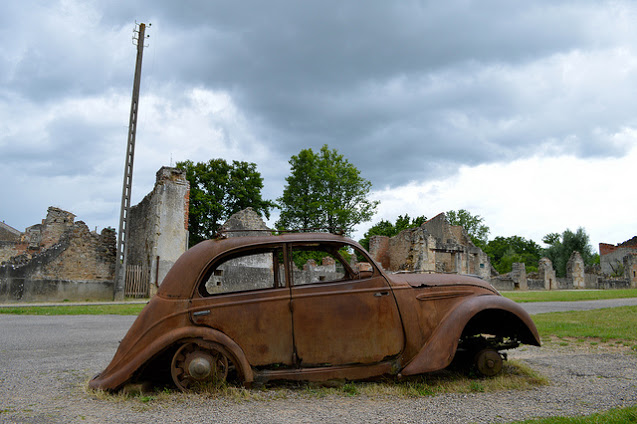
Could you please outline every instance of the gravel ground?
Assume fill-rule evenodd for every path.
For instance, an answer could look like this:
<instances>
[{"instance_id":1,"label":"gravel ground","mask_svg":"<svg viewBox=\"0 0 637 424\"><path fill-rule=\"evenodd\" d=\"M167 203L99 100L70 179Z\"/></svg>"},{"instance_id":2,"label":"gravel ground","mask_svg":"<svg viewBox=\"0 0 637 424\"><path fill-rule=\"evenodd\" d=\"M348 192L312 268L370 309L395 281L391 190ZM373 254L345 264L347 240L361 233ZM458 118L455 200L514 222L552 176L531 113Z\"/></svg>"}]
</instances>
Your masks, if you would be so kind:
<instances>
[{"instance_id":1,"label":"gravel ground","mask_svg":"<svg viewBox=\"0 0 637 424\"><path fill-rule=\"evenodd\" d=\"M360 395L350 397L342 395L317 398L301 390L291 390L282 398L273 397L266 400L238 401L172 393L146 403L140 400L92 394L87 391L86 384L92 375L102 370L112 358L118 342L135 317L107 316L0 316L0 423L110 423L187 422L300 423L321 422L470 423L506 422L534 417L589 414L615 407L637 405L637 356L627 348L611 348L571 342L567 347L555 342L541 348L524 347L510 353L510 357L525 362L550 380L551 384L531 390L468 394L450 394L418 398L370 398Z\"/></svg>"}]
</instances>

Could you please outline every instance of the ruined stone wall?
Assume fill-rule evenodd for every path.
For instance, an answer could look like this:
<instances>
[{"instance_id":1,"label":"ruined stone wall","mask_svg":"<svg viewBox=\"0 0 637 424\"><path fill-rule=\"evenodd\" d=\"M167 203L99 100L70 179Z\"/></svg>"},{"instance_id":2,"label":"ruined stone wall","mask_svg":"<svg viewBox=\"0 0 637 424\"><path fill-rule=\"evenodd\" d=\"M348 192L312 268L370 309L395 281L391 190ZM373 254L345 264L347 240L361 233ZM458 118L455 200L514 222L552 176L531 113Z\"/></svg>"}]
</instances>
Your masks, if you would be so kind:
<instances>
[{"instance_id":1,"label":"ruined stone wall","mask_svg":"<svg viewBox=\"0 0 637 424\"><path fill-rule=\"evenodd\" d=\"M538 278L542 283L544 290L553 290L558 288L558 284L556 274L551 260L547 258L541 258L538 265Z\"/></svg>"},{"instance_id":2,"label":"ruined stone wall","mask_svg":"<svg viewBox=\"0 0 637 424\"><path fill-rule=\"evenodd\" d=\"M10 241L0 241L0 264L8 260L12 257L17 255L18 253L17 247L18 243Z\"/></svg>"},{"instance_id":3,"label":"ruined stone wall","mask_svg":"<svg viewBox=\"0 0 637 424\"><path fill-rule=\"evenodd\" d=\"M0 242L4 241L7 242L14 242L16 243L20 241L21 232L11 227L3 222L0 222Z\"/></svg>"},{"instance_id":4,"label":"ruined stone wall","mask_svg":"<svg viewBox=\"0 0 637 424\"><path fill-rule=\"evenodd\" d=\"M625 257L633 254L637 254L637 235L631 239L617 245L613 245L605 243L599 243L601 272L606 276L619 277L623 274L625 270L623 262Z\"/></svg>"},{"instance_id":5,"label":"ruined stone wall","mask_svg":"<svg viewBox=\"0 0 637 424\"><path fill-rule=\"evenodd\" d=\"M271 229L268 228L263 220L253 208L249 207L232 215L221 227L219 232L225 237L256 236L271 236Z\"/></svg>"},{"instance_id":6,"label":"ruined stone wall","mask_svg":"<svg viewBox=\"0 0 637 424\"><path fill-rule=\"evenodd\" d=\"M372 236L369 241L369 252L373 259L384 269L390 269L390 265L389 244L390 238L387 236Z\"/></svg>"},{"instance_id":7,"label":"ruined stone wall","mask_svg":"<svg viewBox=\"0 0 637 424\"><path fill-rule=\"evenodd\" d=\"M630 288L637 288L637 253L632 253L624 257L624 267L625 277L630 283Z\"/></svg>"},{"instance_id":8,"label":"ruined stone wall","mask_svg":"<svg viewBox=\"0 0 637 424\"><path fill-rule=\"evenodd\" d=\"M416 228L403 231L389 240L390 264L389 271L403 271L420 272L435 271L435 255L431 249L435 246L435 240L428 235L422 228Z\"/></svg>"},{"instance_id":9,"label":"ruined stone wall","mask_svg":"<svg viewBox=\"0 0 637 424\"><path fill-rule=\"evenodd\" d=\"M115 258L115 230L105 228L100 235L90 231L81 220L68 226L55 243L33 255L26 253L13 257L0 268L0 301L31 301L112 299Z\"/></svg>"},{"instance_id":10,"label":"ruined stone wall","mask_svg":"<svg viewBox=\"0 0 637 424\"><path fill-rule=\"evenodd\" d=\"M17 230L13 230L14 236L6 242L0 242L0 263L8 260L12 257L24 254L33 255L51 247L58 242L64 233L73 226L75 215L71 213L55 207L49 207L47 211L47 217L43 219L41 224L36 224L27 228L24 233L17 232L17 239L14 237ZM12 228L3 224L0 228L5 227Z\"/></svg>"},{"instance_id":11,"label":"ruined stone wall","mask_svg":"<svg viewBox=\"0 0 637 424\"><path fill-rule=\"evenodd\" d=\"M462 226L450 226L444 214L439 214L419 227L406 230L391 238L383 236L374 236L370 238L370 256L387 271L432 272L455 273L476 275L485 279L489 279L491 275L491 267L488 256L471 242L470 238Z\"/></svg>"},{"instance_id":12,"label":"ruined stone wall","mask_svg":"<svg viewBox=\"0 0 637 424\"><path fill-rule=\"evenodd\" d=\"M527 276L525 263L513 263L512 266L511 276L514 283L515 289L524 290L528 290Z\"/></svg>"},{"instance_id":13,"label":"ruined stone wall","mask_svg":"<svg viewBox=\"0 0 637 424\"><path fill-rule=\"evenodd\" d=\"M622 247L614 249L605 255L600 256L600 261L601 269L603 274L609 276L619 276L623 274L624 270L623 262L625 257L632 254L637 252L636 250L630 247Z\"/></svg>"},{"instance_id":14,"label":"ruined stone wall","mask_svg":"<svg viewBox=\"0 0 637 424\"><path fill-rule=\"evenodd\" d=\"M429 220L425 222L422 226L426 231L440 242L440 243L445 244L454 242L450 228L451 226L447 220L444 213L442 213Z\"/></svg>"},{"instance_id":15,"label":"ruined stone wall","mask_svg":"<svg viewBox=\"0 0 637 424\"><path fill-rule=\"evenodd\" d=\"M65 232L73 226L75 215L69 212L53 207L49 207L48 209L46 218L42 221L42 226L40 244L40 249L46 249L57 243Z\"/></svg>"},{"instance_id":16,"label":"ruined stone wall","mask_svg":"<svg viewBox=\"0 0 637 424\"><path fill-rule=\"evenodd\" d=\"M579 289L585 288L585 266L584 261L580 253L575 250L571 255L567 264L567 277L570 281L570 285L574 288Z\"/></svg>"},{"instance_id":17,"label":"ruined stone wall","mask_svg":"<svg viewBox=\"0 0 637 424\"><path fill-rule=\"evenodd\" d=\"M131 208L129 218L129 236L127 242L127 265L141 265L150 276L152 295L174 263L187 248L188 238L188 229L189 185L183 170L169 167L163 167L156 173L156 182L153 190L137 205Z\"/></svg>"}]
</instances>

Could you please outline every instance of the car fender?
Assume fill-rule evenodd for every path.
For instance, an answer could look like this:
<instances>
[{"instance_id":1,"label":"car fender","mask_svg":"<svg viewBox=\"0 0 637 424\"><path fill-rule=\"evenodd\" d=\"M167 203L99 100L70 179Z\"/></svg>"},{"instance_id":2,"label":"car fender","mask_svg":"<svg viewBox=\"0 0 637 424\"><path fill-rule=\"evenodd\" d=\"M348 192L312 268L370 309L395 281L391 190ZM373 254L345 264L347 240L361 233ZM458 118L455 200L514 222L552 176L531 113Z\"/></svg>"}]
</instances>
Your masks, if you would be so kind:
<instances>
[{"instance_id":1,"label":"car fender","mask_svg":"<svg viewBox=\"0 0 637 424\"><path fill-rule=\"evenodd\" d=\"M492 310L504 311L517 317L525 328L526 335L522 342L540 346L540 340L535 325L527 312L520 306L511 300L500 296L488 295L471 297L460 303L444 317L429 339L420 350L406 365L399 374L406 375L412 375L439 370L449 365L453 359L461 336L465 327L474 316L483 311Z\"/></svg>"},{"instance_id":2,"label":"car fender","mask_svg":"<svg viewBox=\"0 0 637 424\"><path fill-rule=\"evenodd\" d=\"M241 347L225 334L212 328L190 326L175 329L155 339L130 360L120 362L121 365L105 371L92 379L89 384L89 388L103 390L116 390L129 380L144 364L170 346L177 344L181 340L196 338L218 343L227 349L233 355L232 359L243 377L244 382L248 384L254 381L254 375L251 367Z\"/></svg>"}]
</instances>

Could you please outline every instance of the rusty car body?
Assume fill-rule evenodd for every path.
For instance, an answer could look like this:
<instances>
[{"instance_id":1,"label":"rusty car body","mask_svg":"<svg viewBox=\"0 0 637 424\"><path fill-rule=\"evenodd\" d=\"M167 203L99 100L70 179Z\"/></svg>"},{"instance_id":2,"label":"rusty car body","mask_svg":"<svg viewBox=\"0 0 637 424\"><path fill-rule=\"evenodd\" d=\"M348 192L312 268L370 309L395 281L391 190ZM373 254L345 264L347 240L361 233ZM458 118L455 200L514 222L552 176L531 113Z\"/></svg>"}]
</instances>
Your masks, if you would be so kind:
<instances>
[{"instance_id":1,"label":"rusty car body","mask_svg":"<svg viewBox=\"0 0 637 424\"><path fill-rule=\"evenodd\" d=\"M95 389L116 390L129 382L163 374L170 376L179 389L186 390L201 382L222 381L233 376L244 384L274 380L298 380L363 379L381 375L407 376L443 369L461 352L468 353L484 375L497 374L502 364L501 350L517 347L520 343L540 345L537 330L529 315L516 303L503 297L489 283L474 277L452 274L386 274L359 244L345 237L323 233L300 233L265 237L236 237L202 242L182 255L167 274L156 294L141 312L120 344L110 364L88 384Z\"/></svg>"}]
</instances>

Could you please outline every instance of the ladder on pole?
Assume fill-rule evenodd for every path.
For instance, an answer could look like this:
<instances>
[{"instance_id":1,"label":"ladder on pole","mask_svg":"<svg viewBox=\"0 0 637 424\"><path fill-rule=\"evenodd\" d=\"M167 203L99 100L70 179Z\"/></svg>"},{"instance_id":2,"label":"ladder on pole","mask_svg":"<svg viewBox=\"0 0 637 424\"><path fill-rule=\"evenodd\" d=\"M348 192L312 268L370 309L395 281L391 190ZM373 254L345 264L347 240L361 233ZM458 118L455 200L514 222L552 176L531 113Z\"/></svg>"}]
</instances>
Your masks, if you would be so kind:
<instances>
[{"instance_id":1,"label":"ladder on pole","mask_svg":"<svg viewBox=\"0 0 637 424\"><path fill-rule=\"evenodd\" d=\"M124 174L122 194L118 235L114 291L113 300L124 300L127 257L127 248L126 244L129 233L129 227L128 222L131 196L135 143L141 73L143 52L145 36L145 23L140 23L134 32L133 38L133 42L137 47L137 54L130 114L126 156Z\"/></svg>"}]
</instances>

